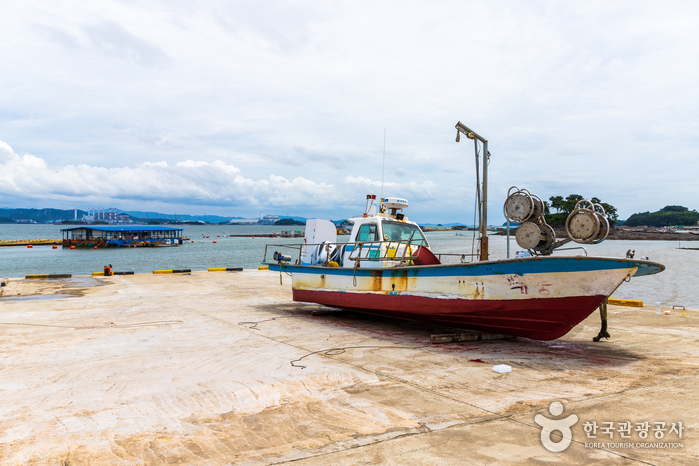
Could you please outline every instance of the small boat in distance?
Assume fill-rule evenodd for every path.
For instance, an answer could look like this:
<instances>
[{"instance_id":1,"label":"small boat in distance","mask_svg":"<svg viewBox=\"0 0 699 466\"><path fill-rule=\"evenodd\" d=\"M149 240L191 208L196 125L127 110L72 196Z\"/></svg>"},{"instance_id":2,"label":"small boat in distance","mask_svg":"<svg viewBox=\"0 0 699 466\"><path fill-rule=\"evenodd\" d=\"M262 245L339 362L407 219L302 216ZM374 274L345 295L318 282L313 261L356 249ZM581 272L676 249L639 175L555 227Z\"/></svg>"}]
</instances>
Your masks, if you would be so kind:
<instances>
[{"instance_id":1,"label":"small boat in distance","mask_svg":"<svg viewBox=\"0 0 699 466\"><path fill-rule=\"evenodd\" d=\"M489 259L487 228L487 170L489 155L487 141L459 122L457 126L457 143L460 133L475 141L477 160L479 153L478 141L482 143L482 184L477 179L479 207L479 251L475 254L440 254L432 251L423 231L403 213L409 201L398 198L382 198L378 203L375 195L368 195L364 214L348 220L353 224L348 243L338 243L334 223L324 220L307 220L304 245L267 245L263 261L270 269L291 274L294 301L310 302L372 314L542 340L560 338L587 317L626 280L663 271L665 266L645 260L580 256L553 256L552 252L570 241L592 244L604 241L609 231L609 223L601 206L582 200L567 220L568 239L557 242L553 230L543 219L543 201L527 191L512 187L505 203L504 212L509 221L519 224L516 235L517 243L530 254L496 261ZM458 263L442 263L446 258L456 259ZM278 249L268 258L268 248Z\"/></svg>"},{"instance_id":2,"label":"small boat in distance","mask_svg":"<svg viewBox=\"0 0 699 466\"><path fill-rule=\"evenodd\" d=\"M153 246L158 247L174 247L178 246L179 243L170 239L166 239L153 243Z\"/></svg>"}]
</instances>

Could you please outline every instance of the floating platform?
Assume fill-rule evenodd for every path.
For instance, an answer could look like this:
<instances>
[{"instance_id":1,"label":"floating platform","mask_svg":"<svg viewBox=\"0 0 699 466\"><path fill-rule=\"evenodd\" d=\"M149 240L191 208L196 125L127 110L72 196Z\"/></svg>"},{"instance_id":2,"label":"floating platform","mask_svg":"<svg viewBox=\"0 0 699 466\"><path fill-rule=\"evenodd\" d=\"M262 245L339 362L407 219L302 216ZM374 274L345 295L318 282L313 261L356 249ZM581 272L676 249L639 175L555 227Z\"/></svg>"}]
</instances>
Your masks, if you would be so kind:
<instances>
[{"instance_id":1,"label":"floating platform","mask_svg":"<svg viewBox=\"0 0 699 466\"><path fill-rule=\"evenodd\" d=\"M407 464L568 464L695 464L698 456L699 386L699 311L690 309L657 316L652 305L639 308L608 306L610 340L593 343L601 324L597 311L561 339L543 342L520 338L431 345L430 336L462 332L454 329L346 312L316 312L335 309L291 301L290 279L280 285L278 272L246 270L235 273L148 274L44 280L10 279L0 298L0 339L3 355L0 367L0 456L5 464L246 464L250 465ZM563 404L562 418L577 415L569 448L555 454L543 448L537 415L553 418L548 409L555 400ZM633 422L630 439L620 439L619 423ZM636 423L650 422L649 438L639 439ZM583 427L588 422L597 424L596 439L588 438ZM663 438L655 438L655 422L665 422ZM680 421L684 426L682 439L669 428ZM510 365L510 373L495 373L495 365ZM613 422L612 440L600 429Z\"/></svg>"},{"instance_id":2,"label":"floating platform","mask_svg":"<svg viewBox=\"0 0 699 466\"><path fill-rule=\"evenodd\" d=\"M5 246L27 246L31 245L33 246L56 245L61 245L63 240L59 238L57 239L49 239L11 240L0 240L0 247Z\"/></svg>"},{"instance_id":3,"label":"floating platform","mask_svg":"<svg viewBox=\"0 0 699 466\"><path fill-rule=\"evenodd\" d=\"M150 247L179 245L183 243L182 233L183 229L163 226L146 226L128 225L124 226L102 225L86 225L62 229L62 247L67 248L100 248L123 247Z\"/></svg>"}]
</instances>

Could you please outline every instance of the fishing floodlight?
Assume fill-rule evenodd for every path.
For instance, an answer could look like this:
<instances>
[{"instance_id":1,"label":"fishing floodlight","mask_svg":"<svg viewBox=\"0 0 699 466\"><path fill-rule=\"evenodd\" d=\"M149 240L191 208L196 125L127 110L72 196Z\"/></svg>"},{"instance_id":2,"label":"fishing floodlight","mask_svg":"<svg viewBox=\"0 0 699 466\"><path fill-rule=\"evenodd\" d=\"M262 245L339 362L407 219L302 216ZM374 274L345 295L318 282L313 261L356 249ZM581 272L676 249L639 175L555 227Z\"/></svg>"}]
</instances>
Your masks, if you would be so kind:
<instances>
[{"instance_id":1,"label":"fishing floodlight","mask_svg":"<svg viewBox=\"0 0 699 466\"><path fill-rule=\"evenodd\" d=\"M474 139L476 136L474 132L464 125L459 121L456 125L455 128L457 129L456 142L460 142L460 133L464 133L469 139Z\"/></svg>"}]
</instances>

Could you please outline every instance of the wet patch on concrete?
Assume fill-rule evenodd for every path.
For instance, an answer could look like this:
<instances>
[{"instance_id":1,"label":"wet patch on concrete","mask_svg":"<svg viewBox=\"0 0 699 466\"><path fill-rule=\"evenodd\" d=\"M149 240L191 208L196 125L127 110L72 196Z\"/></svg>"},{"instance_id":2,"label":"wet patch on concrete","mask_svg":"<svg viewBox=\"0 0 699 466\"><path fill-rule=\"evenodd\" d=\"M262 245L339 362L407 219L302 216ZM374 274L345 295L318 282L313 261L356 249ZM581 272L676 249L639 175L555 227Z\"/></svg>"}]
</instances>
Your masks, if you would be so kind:
<instances>
[{"instance_id":1,"label":"wet patch on concrete","mask_svg":"<svg viewBox=\"0 0 699 466\"><path fill-rule=\"evenodd\" d=\"M89 289L111 284L108 280L102 280L91 277L86 277L79 276L70 278L58 279L18 279L10 281L7 286L3 287L3 292L0 296L0 302L35 301L59 299L73 297L82 297Z\"/></svg>"},{"instance_id":2,"label":"wet patch on concrete","mask_svg":"<svg viewBox=\"0 0 699 466\"><path fill-rule=\"evenodd\" d=\"M42 301L60 299L69 297L73 297L76 295L66 294L52 294L48 295L40 294L33 295L20 295L12 296L0 297L0 302L8 302L31 301Z\"/></svg>"}]
</instances>

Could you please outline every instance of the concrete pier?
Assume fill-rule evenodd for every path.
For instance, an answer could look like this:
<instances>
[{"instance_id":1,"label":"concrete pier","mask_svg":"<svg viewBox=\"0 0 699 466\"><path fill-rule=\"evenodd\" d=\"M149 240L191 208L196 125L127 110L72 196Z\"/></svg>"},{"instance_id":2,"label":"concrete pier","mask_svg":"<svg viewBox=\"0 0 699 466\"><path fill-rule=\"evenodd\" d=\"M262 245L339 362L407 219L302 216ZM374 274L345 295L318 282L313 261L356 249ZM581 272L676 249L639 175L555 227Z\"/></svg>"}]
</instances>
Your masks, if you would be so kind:
<instances>
[{"instance_id":1,"label":"concrete pier","mask_svg":"<svg viewBox=\"0 0 699 466\"><path fill-rule=\"evenodd\" d=\"M273 272L248 270L233 273L149 274L45 280L10 279L0 294L0 461L4 464L209 464L390 464L557 464L576 465L697 464L699 460L699 310L673 310L670 315L656 315L652 307L632 308L609 305L609 340L595 343L591 339L599 332L599 314L595 313L562 339L545 343L520 338L430 345L430 335L456 333L461 330L366 316L351 312L315 312L326 308L291 301L290 278ZM543 448L537 414L556 420L576 415L570 446L558 454ZM548 409L555 400L563 404L564 412L556 417ZM513 371L499 375L492 366L508 364ZM647 439L635 427L648 421ZM598 426L593 439L583 426ZM632 428L627 439L621 425L629 422ZM670 429L682 423L682 437ZM551 436L553 443L562 440L557 430Z\"/></svg>"}]
</instances>

